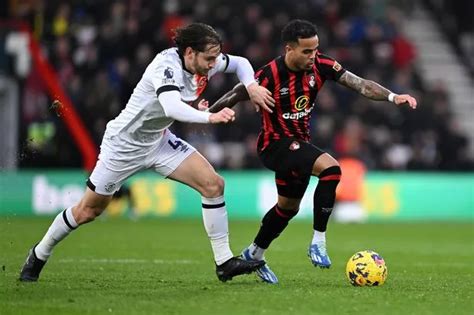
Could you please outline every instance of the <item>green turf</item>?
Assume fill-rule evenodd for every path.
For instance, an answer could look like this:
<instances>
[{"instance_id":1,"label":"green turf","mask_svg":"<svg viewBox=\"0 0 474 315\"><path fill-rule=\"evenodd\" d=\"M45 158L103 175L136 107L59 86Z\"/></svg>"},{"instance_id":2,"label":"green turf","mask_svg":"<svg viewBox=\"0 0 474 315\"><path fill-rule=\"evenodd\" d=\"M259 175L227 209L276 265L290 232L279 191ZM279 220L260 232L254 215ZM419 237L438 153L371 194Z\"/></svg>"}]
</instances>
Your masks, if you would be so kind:
<instances>
[{"instance_id":1,"label":"green turf","mask_svg":"<svg viewBox=\"0 0 474 315\"><path fill-rule=\"evenodd\" d=\"M428 223L343 225L331 224L328 239L328 249L334 264L329 271L313 268L305 254L311 234L311 222L301 221L292 222L266 255L271 267L279 277L280 284L274 286L258 282L254 275L243 276L226 283L219 282L215 275L210 249L201 221L143 220L136 222L117 219L100 220L81 228L60 244L45 268L38 283L21 283L16 280L28 248L42 236L51 219L0 217L0 314L326 314L473 314L474 232L473 223ZM385 258L388 268L388 278L385 286L359 288L350 286L344 275L346 261L355 251L372 248ZM258 227L259 222L230 222L232 248L236 254L251 241Z\"/></svg>"}]
</instances>

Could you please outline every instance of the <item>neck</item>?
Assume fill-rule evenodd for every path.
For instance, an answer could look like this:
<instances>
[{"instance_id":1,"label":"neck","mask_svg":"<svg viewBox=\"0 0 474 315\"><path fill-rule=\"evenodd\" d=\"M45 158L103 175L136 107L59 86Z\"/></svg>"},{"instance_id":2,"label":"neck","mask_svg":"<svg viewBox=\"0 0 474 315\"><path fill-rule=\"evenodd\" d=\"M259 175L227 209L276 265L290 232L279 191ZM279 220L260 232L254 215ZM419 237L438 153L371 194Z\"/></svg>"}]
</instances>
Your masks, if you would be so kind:
<instances>
[{"instance_id":1,"label":"neck","mask_svg":"<svg viewBox=\"0 0 474 315\"><path fill-rule=\"evenodd\" d=\"M184 70L192 74L195 72L191 71L192 69L189 64L190 62L187 58L180 53L178 51L178 54L181 60Z\"/></svg>"}]
</instances>

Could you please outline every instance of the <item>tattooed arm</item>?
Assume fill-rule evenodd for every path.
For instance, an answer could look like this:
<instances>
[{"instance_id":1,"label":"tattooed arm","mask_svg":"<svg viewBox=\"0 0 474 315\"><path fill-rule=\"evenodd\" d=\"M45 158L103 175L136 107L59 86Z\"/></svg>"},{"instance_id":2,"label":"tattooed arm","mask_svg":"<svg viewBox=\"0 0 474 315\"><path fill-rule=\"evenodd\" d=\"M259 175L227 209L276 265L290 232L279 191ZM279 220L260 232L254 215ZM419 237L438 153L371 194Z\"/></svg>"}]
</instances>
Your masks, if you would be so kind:
<instances>
[{"instance_id":1,"label":"tattooed arm","mask_svg":"<svg viewBox=\"0 0 474 315\"><path fill-rule=\"evenodd\" d=\"M354 90L368 98L380 101L389 100L393 102L398 105L406 103L412 108L416 108L417 104L416 99L411 96L407 94L403 94L399 95L394 94L389 90L377 83L371 80L367 80L360 77L348 71L347 71L339 78L338 83L339 83Z\"/></svg>"}]
</instances>

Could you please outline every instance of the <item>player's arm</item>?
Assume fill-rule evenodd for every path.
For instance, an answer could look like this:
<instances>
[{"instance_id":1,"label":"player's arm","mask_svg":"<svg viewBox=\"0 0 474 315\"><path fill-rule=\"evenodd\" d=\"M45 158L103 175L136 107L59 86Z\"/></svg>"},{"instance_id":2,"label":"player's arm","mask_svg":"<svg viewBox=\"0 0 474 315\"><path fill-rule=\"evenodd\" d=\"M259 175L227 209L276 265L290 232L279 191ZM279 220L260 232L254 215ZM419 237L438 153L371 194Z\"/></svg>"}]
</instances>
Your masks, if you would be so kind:
<instances>
[{"instance_id":1,"label":"player's arm","mask_svg":"<svg viewBox=\"0 0 474 315\"><path fill-rule=\"evenodd\" d=\"M407 94L401 94L399 95L391 92L391 91L377 83L371 80L364 79L346 70L341 76L337 82L356 91L362 95L370 99L379 101L383 101L388 100L398 105L406 103L412 108L416 108L417 102L415 98Z\"/></svg>"},{"instance_id":2,"label":"player's arm","mask_svg":"<svg viewBox=\"0 0 474 315\"><path fill-rule=\"evenodd\" d=\"M158 95L158 99L164 111L166 116L182 122L197 123L226 123L235 120L235 112L229 108L224 108L214 113L200 111L181 101L181 97L178 91L173 89L159 93Z\"/></svg>"},{"instance_id":3,"label":"player's arm","mask_svg":"<svg viewBox=\"0 0 474 315\"><path fill-rule=\"evenodd\" d=\"M250 99L254 104L260 106L265 110L271 112L270 107L273 107L275 102L272 96L270 91L256 82L254 76L254 71L249 61L244 57L228 55L229 61L225 72L236 73L241 83L244 85Z\"/></svg>"},{"instance_id":4,"label":"player's arm","mask_svg":"<svg viewBox=\"0 0 474 315\"><path fill-rule=\"evenodd\" d=\"M249 100L249 95L245 87L242 83L239 83L231 90L226 93L213 104L208 110L210 113L215 113L219 111L224 108L231 108L239 102Z\"/></svg>"}]
</instances>

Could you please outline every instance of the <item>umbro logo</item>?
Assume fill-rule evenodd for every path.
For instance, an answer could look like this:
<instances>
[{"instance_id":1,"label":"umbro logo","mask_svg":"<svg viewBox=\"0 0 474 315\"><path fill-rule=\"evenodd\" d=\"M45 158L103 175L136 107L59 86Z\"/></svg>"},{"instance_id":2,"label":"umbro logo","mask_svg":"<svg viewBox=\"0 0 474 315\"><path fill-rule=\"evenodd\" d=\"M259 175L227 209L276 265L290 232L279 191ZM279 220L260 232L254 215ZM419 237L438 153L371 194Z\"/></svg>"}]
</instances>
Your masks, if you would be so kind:
<instances>
[{"instance_id":1,"label":"umbro logo","mask_svg":"<svg viewBox=\"0 0 474 315\"><path fill-rule=\"evenodd\" d=\"M280 91L280 95L287 95L289 91L289 88L285 87L283 88L281 88Z\"/></svg>"}]
</instances>

